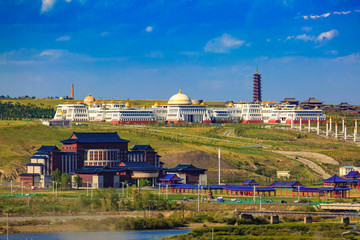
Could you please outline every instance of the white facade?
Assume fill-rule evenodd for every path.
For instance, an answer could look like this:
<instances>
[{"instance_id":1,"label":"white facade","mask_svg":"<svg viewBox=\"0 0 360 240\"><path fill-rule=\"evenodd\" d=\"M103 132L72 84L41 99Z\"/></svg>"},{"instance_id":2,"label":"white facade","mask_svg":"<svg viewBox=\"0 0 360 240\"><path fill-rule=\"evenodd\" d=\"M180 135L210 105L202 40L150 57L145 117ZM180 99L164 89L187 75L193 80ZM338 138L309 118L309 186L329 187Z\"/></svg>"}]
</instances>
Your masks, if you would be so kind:
<instances>
[{"instance_id":1,"label":"white facade","mask_svg":"<svg viewBox=\"0 0 360 240\"><path fill-rule=\"evenodd\" d=\"M115 124L144 124L157 122L171 122L175 123L182 122L186 123L193 122L203 123L220 122L226 122L263 123L284 123L289 124L293 119L296 124L301 118L304 123L310 119L312 121L325 120L325 116L321 109L301 109L297 106L286 104L278 104L274 102L266 102L246 103L241 101L237 103L230 102L227 106L214 108L209 108L200 100L192 100L186 95L180 92L171 97L166 105L160 105L156 102L151 108L131 108L129 103L101 103L97 101L91 96L89 101L83 100L87 103L69 104L60 104L53 119L57 120L86 121L111 122Z\"/></svg>"}]
</instances>

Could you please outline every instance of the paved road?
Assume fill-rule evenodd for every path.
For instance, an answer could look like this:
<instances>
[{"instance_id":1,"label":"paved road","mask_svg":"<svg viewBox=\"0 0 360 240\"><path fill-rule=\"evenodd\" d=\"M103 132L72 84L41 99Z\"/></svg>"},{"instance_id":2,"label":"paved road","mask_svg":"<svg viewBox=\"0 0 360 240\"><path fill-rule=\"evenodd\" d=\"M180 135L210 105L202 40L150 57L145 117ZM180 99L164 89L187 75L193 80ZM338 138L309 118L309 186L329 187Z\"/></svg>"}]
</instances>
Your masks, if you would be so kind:
<instances>
[{"instance_id":1,"label":"paved road","mask_svg":"<svg viewBox=\"0 0 360 240\"><path fill-rule=\"evenodd\" d=\"M298 216L310 216L329 217L360 217L360 215L357 213L353 213L343 212L337 213L331 212L333 213L315 212L296 212L290 211L290 212L264 211L241 211L242 214L261 215L259 216L266 215L279 215Z\"/></svg>"}]
</instances>

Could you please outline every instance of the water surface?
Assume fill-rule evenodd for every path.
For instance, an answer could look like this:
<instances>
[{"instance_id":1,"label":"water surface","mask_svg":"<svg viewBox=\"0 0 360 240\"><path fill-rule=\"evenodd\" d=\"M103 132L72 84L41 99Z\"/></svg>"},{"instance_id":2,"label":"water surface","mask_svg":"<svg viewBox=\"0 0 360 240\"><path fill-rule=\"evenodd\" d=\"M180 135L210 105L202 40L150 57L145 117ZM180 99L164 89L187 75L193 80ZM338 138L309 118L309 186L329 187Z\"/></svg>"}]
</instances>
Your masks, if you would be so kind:
<instances>
[{"instance_id":1,"label":"water surface","mask_svg":"<svg viewBox=\"0 0 360 240\"><path fill-rule=\"evenodd\" d=\"M174 230L161 230L139 231L115 232L86 232L64 233L35 233L13 234L9 234L9 240L84 240L82 239L89 240L141 240L158 239L172 236L182 234L186 234L190 232L190 229L183 229L179 230L178 229ZM0 240L6 239L6 234L0 235Z\"/></svg>"}]
</instances>

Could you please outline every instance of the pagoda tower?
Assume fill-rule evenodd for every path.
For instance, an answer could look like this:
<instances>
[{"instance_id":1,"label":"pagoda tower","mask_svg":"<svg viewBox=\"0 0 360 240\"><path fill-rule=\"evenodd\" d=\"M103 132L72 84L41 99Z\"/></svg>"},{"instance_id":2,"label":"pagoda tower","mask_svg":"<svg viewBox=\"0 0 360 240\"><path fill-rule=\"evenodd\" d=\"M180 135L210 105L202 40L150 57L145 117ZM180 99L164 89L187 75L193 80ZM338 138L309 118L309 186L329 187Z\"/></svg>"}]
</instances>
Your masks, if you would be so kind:
<instances>
[{"instance_id":1,"label":"pagoda tower","mask_svg":"<svg viewBox=\"0 0 360 240\"><path fill-rule=\"evenodd\" d=\"M262 101L261 90L261 74L258 73L258 68L255 74L254 73L253 82L253 102L257 102L257 101L261 102Z\"/></svg>"}]
</instances>

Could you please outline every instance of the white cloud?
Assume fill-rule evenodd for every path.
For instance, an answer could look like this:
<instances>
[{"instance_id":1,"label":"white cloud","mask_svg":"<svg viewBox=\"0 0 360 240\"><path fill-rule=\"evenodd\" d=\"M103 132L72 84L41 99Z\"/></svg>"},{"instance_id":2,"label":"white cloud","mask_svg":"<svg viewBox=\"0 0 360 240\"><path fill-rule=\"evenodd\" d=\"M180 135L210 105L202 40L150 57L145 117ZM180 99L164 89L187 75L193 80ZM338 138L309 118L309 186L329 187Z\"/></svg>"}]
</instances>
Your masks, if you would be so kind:
<instances>
[{"instance_id":1,"label":"white cloud","mask_svg":"<svg viewBox=\"0 0 360 240\"><path fill-rule=\"evenodd\" d=\"M336 15L346 15L352 12L350 11L334 11L333 13Z\"/></svg>"},{"instance_id":2,"label":"white cloud","mask_svg":"<svg viewBox=\"0 0 360 240\"><path fill-rule=\"evenodd\" d=\"M59 0L42 0L41 11L41 13L44 13L49 11L53 8L54 4ZM78 2L82 4L86 2L86 0L78 0ZM73 2L72 1L72 0L63 0L67 3Z\"/></svg>"},{"instance_id":3,"label":"white cloud","mask_svg":"<svg viewBox=\"0 0 360 240\"><path fill-rule=\"evenodd\" d=\"M70 36L66 35L62 36L60 36L60 37L55 40L57 41L68 41L72 38Z\"/></svg>"},{"instance_id":4,"label":"white cloud","mask_svg":"<svg viewBox=\"0 0 360 240\"><path fill-rule=\"evenodd\" d=\"M305 41L312 41L316 39L314 38L316 37L305 34L302 34L297 36L296 35L296 39L297 39Z\"/></svg>"},{"instance_id":5,"label":"white cloud","mask_svg":"<svg viewBox=\"0 0 360 240\"><path fill-rule=\"evenodd\" d=\"M41 13L48 12L54 5L56 1L57 0L42 0Z\"/></svg>"},{"instance_id":6,"label":"white cloud","mask_svg":"<svg viewBox=\"0 0 360 240\"><path fill-rule=\"evenodd\" d=\"M145 31L146 29L146 32L152 32L153 31L153 27L151 26L147 26L149 27L146 27Z\"/></svg>"},{"instance_id":7,"label":"white cloud","mask_svg":"<svg viewBox=\"0 0 360 240\"><path fill-rule=\"evenodd\" d=\"M302 30L306 32L310 32L312 29L312 27L302 27Z\"/></svg>"},{"instance_id":8,"label":"white cloud","mask_svg":"<svg viewBox=\"0 0 360 240\"><path fill-rule=\"evenodd\" d=\"M246 42L245 41L235 38L228 34L224 33L222 36L211 40L207 42L204 48L205 53L206 52L221 53L228 53L231 51L230 50L238 48L244 44Z\"/></svg>"},{"instance_id":9,"label":"white cloud","mask_svg":"<svg viewBox=\"0 0 360 240\"><path fill-rule=\"evenodd\" d=\"M312 19L325 18L331 15L329 14L331 13L323 13L325 14L317 15L306 15L302 17L306 20L308 20L310 18Z\"/></svg>"},{"instance_id":10,"label":"white cloud","mask_svg":"<svg viewBox=\"0 0 360 240\"><path fill-rule=\"evenodd\" d=\"M55 59L59 58L65 54L69 53L67 52L69 51L58 49L48 49L50 50L45 50L41 52L38 56L41 57L50 57Z\"/></svg>"},{"instance_id":11,"label":"white cloud","mask_svg":"<svg viewBox=\"0 0 360 240\"><path fill-rule=\"evenodd\" d=\"M316 39L316 41L319 41L320 42L326 39L329 40L333 39L334 37L338 36L339 32L335 29L334 29L330 30L331 31L321 33Z\"/></svg>"},{"instance_id":12,"label":"white cloud","mask_svg":"<svg viewBox=\"0 0 360 240\"><path fill-rule=\"evenodd\" d=\"M320 33L317 37L313 35L303 34L295 36L297 37L291 36L289 36L285 39L287 40L294 39L301 40L306 42L308 41L321 42L325 40L330 40L339 35L339 33L336 29L332 29L331 31L325 32Z\"/></svg>"},{"instance_id":13,"label":"white cloud","mask_svg":"<svg viewBox=\"0 0 360 240\"><path fill-rule=\"evenodd\" d=\"M272 40L268 38L267 37L266 41L269 42Z\"/></svg>"},{"instance_id":14,"label":"white cloud","mask_svg":"<svg viewBox=\"0 0 360 240\"><path fill-rule=\"evenodd\" d=\"M319 15L305 15L302 17L306 20L311 19L316 19L329 17L331 14L336 15L346 15L352 12L351 10L347 11L335 11L331 13L326 13ZM360 10L354 10L354 12L360 12Z\"/></svg>"}]
</instances>

